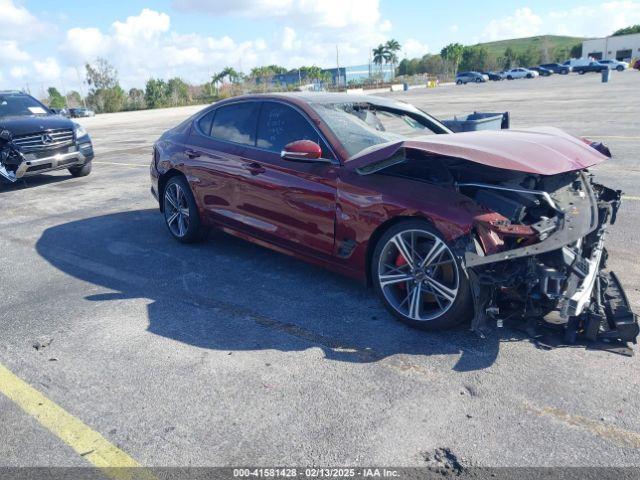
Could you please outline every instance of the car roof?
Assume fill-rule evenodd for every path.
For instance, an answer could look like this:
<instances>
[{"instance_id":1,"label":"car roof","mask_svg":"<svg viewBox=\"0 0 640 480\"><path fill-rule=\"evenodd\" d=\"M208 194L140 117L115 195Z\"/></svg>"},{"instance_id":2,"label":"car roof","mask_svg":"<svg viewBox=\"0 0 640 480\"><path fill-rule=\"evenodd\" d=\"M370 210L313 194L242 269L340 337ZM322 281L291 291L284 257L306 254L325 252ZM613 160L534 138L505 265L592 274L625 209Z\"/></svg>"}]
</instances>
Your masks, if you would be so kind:
<instances>
[{"instance_id":1,"label":"car roof","mask_svg":"<svg viewBox=\"0 0 640 480\"><path fill-rule=\"evenodd\" d=\"M244 99L265 100L271 99L276 100L287 99L294 103L319 104L350 103L372 103L380 106L392 108L415 109L411 104L405 102L372 95L325 92L283 92L279 93L257 94L251 94L233 97L217 104L221 104Z\"/></svg>"}]
</instances>

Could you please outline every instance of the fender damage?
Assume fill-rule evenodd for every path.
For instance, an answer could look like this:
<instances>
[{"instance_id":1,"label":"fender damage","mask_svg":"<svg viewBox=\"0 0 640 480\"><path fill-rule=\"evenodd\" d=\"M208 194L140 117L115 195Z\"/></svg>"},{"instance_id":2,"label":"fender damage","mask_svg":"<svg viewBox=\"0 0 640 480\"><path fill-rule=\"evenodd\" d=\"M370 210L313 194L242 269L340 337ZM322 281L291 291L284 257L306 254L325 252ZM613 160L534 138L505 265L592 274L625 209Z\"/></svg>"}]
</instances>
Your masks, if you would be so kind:
<instances>
[{"instance_id":1,"label":"fender damage","mask_svg":"<svg viewBox=\"0 0 640 480\"><path fill-rule=\"evenodd\" d=\"M483 337L490 320L501 326L506 319L521 319L530 335L539 337L539 328L544 325L562 332L566 343L574 343L580 339L605 344L605 348L626 347L627 342L635 343L639 332L637 317L632 311L619 279L607 267L606 234L615 221L621 202L622 192L596 183L587 168L606 160L610 153L604 146L573 137L557 129L544 129L504 132L479 132L431 137L376 146L347 161L346 166L363 175L376 174L398 176L448 187L466 196L482 208L483 213L476 216L469 228L469 235L457 242L459 260L470 278L475 314L471 328ZM630 354L632 350L623 348L615 351Z\"/></svg>"}]
</instances>

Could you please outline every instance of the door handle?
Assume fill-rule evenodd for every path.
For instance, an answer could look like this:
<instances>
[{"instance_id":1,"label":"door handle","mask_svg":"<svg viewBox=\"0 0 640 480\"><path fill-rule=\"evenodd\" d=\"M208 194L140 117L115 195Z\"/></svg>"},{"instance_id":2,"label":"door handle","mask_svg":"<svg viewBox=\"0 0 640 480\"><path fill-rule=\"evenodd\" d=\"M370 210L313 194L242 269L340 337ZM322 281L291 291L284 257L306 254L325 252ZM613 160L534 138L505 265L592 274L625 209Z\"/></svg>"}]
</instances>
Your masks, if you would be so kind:
<instances>
[{"instance_id":1,"label":"door handle","mask_svg":"<svg viewBox=\"0 0 640 480\"><path fill-rule=\"evenodd\" d=\"M201 154L200 153L196 151L191 149L187 149L186 151L185 149L185 154L191 159L193 159L201 156Z\"/></svg>"},{"instance_id":2,"label":"door handle","mask_svg":"<svg viewBox=\"0 0 640 480\"><path fill-rule=\"evenodd\" d=\"M257 175L265 172L266 171L264 167L260 164L256 162L253 162L248 165L247 166L248 171L249 170L252 175Z\"/></svg>"}]
</instances>

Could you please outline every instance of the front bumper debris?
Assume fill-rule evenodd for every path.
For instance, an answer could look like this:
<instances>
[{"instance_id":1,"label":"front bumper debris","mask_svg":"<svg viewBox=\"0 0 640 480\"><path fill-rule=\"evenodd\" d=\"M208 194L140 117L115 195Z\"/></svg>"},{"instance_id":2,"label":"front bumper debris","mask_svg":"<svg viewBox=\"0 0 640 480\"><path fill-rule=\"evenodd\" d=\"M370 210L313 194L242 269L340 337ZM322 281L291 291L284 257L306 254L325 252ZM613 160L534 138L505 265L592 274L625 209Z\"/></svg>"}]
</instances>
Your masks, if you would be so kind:
<instances>
[{"instance_id":1,"label":"front bumper debris","mask_svg":"<svg viewBox=\"0 0 640 480\"><path fill-rule=\"evenodd\" d=\"M47 156L41 156L33 154L24 154L20 162L6 165L0 162L0 176L12 183L21 178L62 169L81 166L92 160L94 155L90 142L87 147L83 144L69 147L66 152Z\"/></svg>"},{"instance_id":2,"label":"front bumper debris","mask_svg":"<svg viewBox=\"0 0 640 480\"><path fill-rule=\"evenodd\" d=\"M527 334L534 337L541 337L541 327L549 326L555 331L562 331L564 343L596 342L611 346L626 346L628 342L635 343L640 332L637 315L633 312L621 284L615 274L607 269L607 251L604 247L608 226L615 223L622 193L595 183L582 172L577 189L572 186L555 191L554 200L558 206L558 217L546 221L547 225L533 225L534 229L544 232L543 240L517 248L482 255L467 251L463 262L471 281L475 312L471 327L482 336L490 319L501 327L504 321L519 318L525 320ZM485 222L477 226L484 228L489 224Z\"/></svg>"}]
</instances>

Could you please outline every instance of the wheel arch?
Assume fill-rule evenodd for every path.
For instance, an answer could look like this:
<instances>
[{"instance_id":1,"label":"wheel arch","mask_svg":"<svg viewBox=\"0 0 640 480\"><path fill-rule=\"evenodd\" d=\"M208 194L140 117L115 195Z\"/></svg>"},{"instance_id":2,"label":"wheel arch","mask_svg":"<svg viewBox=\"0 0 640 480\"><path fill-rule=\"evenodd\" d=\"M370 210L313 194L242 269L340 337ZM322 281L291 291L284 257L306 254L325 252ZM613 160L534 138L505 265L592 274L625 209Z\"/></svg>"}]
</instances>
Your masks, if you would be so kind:
<instances>
[{"instance_id":1,"label":"wheel arch","mask_svg":"<svg viewBox=\"0 0 640 480\"><path fill-rule=\"evenodd\" d=\"M162 174L158 176L158 198L160 211L164 211L164 203L162 199L164 198L164 190L169 180L174 177L178 176L182 176L186 178L183 172L175 168L171 168Z\"/></svg>"}]
</instances>

